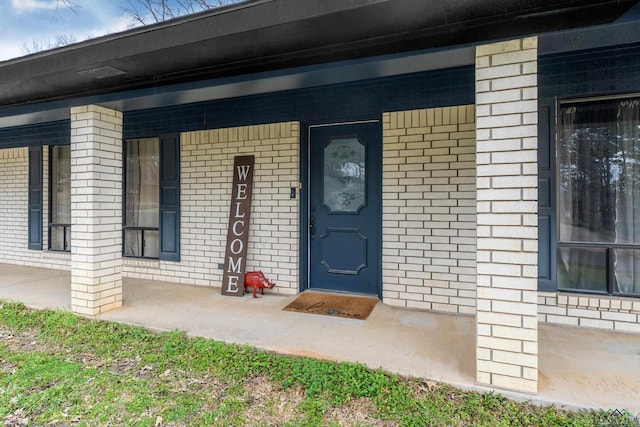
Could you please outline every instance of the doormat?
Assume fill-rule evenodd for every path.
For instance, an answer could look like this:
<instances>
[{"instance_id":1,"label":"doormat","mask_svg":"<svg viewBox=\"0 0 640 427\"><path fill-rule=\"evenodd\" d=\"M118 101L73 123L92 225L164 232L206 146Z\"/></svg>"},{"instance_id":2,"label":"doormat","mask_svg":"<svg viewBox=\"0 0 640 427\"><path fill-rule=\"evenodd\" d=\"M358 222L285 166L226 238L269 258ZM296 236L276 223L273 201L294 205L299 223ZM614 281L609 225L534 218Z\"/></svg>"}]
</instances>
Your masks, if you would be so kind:
<instances>
[{"instance_id":1,"label":"doormat","mask_svg":"<svg viewBox=\"0 0 640 427\"><path fill-rule=\"evenodd\" d=\"M379 299L359 296L340 295L318 292L304 292L298 296L295 300L282 310L304 313L333 316L353 319L366 320L377 303Z\"/></svg>"}]
</instances>

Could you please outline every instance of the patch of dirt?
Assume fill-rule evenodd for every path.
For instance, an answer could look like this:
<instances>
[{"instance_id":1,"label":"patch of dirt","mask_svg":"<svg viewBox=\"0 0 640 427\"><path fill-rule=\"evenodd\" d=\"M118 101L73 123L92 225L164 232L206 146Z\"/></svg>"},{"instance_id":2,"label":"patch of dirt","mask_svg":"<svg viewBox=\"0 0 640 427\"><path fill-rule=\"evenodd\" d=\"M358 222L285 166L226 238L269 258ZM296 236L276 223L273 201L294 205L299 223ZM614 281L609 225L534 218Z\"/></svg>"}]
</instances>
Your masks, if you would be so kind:
<instances>
[{"instance_id":1,"label":"patch of dirt","mask_svg":"<svg viewBox=\"0 0 640 427\"><path fill-rule=\"evenodd\" d=\"M29 424L29 418L25 417L22 409L18 409L13 413L7 415L0 420L3 426L8 427L25 426Z\"/></svg>"},{"instance_id":2,"label":"patch of dirt","mask_svg":"<svg viewBox=\"0 0 640 427\"><path fill-rule=\"evenodd\" d=\"M6 345L9 350L14 351L30 351L36 349L40 350L45 345L37 339L37 330L25 330L16 334L5 327L0 327L0 341Z\"/></svg>"},{"instance_id":3,"label":"patch of dirt","mask_svg":"<svg viewBox=\"0 0 640 427\"><path fill-rule=\"evenodd\" d=\"M299 411L298 407L300 403L304 398L304 394L299 387L295 387L284 389L280 389L274 385L269 379L262 377L257 377L246 380L243 385L247 393L250 404L243 414L243 416L246 420L248 425L281 425L292 422L299 418Z\"/></svg>"},{"instance_id":4,"label":"patch of dirt","mask_svg":"<svg viewBox=\"0 0 640 427\"><path fill-rule=\"evenodd\" d=\"M174 370L168 369L163 372L149 377L148 380L154 383L162 383L168 385L173 393L188 393L197 394L201 392L206 392L207 396L213 401L218 401L221 397L227 386L217 379L207 374L200 376L194 376L183 370ZM153 372L153 370L146 369L143 367L141 371L145 371Z\"/></svg>"},{"instance_id":5,"label":"patch of dirt","mask_svg":"<svg viewBox=\"0 0 640 427\"><path fill-rule=\"evenodd\" d=\"M324 419L326 424L337 424L340 426L357 426L394 427L400 425L394 422L381 420L373 417L371 413L375 413L375 406L369 399L363 398L352 400L338 408L333 408L326 412Z\"/></svg>"}]
</instances>

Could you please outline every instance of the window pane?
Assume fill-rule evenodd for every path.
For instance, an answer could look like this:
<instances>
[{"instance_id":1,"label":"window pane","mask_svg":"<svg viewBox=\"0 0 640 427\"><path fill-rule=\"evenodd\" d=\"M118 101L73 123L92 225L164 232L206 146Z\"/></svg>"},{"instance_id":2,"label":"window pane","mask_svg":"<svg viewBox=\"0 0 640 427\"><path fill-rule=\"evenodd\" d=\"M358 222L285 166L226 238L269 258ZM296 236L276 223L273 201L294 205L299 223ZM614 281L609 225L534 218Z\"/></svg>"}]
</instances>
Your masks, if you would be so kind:
<instances>
[{"instance_id":1,"label":"window pane","mask_svg":"<svg viewBox=\"0 0 640 427\"><path fill-rule=\"evenodd\" d=\"M159 257L159 230L125 230L124 255L134 257L155 258Z\"/></svg>"},{"instance_id":2,"label":"window pane","mask_svg":"<svg viewBox=\"0 0 640 427\"><path fill-rule=\"evenodd\" d=\"M71 224L71 182L70 153L70 146L54 146L51 151L52 155L51 162L51 215L52 223L57 224Z\"/></svg>"},{"instance_id":3,"label":"window pane","mask_svg":"<svg viewBox=\"0 0 640 427\"><path fill-rule=\"evenodd\" d=\"M640 99L568 105L561 108L558 155L559 159L559 173L560 241L567 242L629 243L640 244Z\"/></svg>"},{"instance_id":4,"label":"window pane","mask_svg":"<svg viewBox=\"0 0 640 427\"><path fill-rule=\"evenodd\" d=\"M58 227L52 226L50 229L50 249L56 251L64 251L68 249L65 246L65 227Z\"/></svg>"},{"instance_id":5,"label":"window pane","mask_svg":"<svg viewBox=\"0 0 640 427\"><path fill-rule=\"evenodd\" d=\"M614 268L615 286L616 292L628 294L640 294L640 250L632 249L616 249L614 252Z\"/></svg>"},{"instance_id":6,"label":"window pane","mask_svg":"<svg viewBox=\"0 0 640 427\"><path fill-rule=\"evenodd\" d=\"M71 238L71 227L65 227L66 241L65 251L70 251L71 249L71 244L70 246Z\"/></svg>"},{"instance_id":7,"label":"window pane","mask_svg":"<svg viewBox=\"0 0 640 427\"><path fill-rule=\"evenodd\" d=\"M340 139L332 140L324 150L324 203L332 212L355 213L365 204L365 148L356 137L350 139Z\"/></svg>"},{"instance_id":8,"label":"window pane","mask_svg":"<svg viewBox=\"0 0 640 427\"><path fill-rule=\"evenodd\" d=\"M577 248L559 247L557 252L558 254L558 289L588 290L592 291L607 292L606 248L589 249Z\"/></svg>"},{"instance_id":9,"label":"window pane","mask_svg":"<svg viewBox=\"0 0 640 427\"><path fill-rule=\"evenodd\" d=\"M627 100L620 103L618 110L618 122L616 164L616 184L617 196L615 218L615 226L616 242L623 243L640 244L640 100Z\"/></svg>"},{"instance_id":10,"label":"window pane","mask_svg":"<svg viewBox=\"0 0 640 427\"><path fill-rule=\"evenodd\" d=\"M126 201L125 224L130 227L159 227L159 143L158 139L144 139L140 140L126 141Z\"/></svg>"},{"instance_id":11,"label":"window pane","mask_svg":"<svg viewBox=\"0 0 640 427\"><path fill-rule=\"evenodd\" d=\"M159 231L150 230L146 230L144 233L144 239L143 243L144 247L144 257L149 258L159 258Z\"/></svg>"},{"instance_id":12,"label":"window pane","mask_svg":"<svg viewBox=\"0 0 640 427\"><path fill-rule=\"evenodd\" d=\"M142 238L142 230L125 230L124 237L124 255L134 257L142 257L142 249L143 245Z\"/></svg>"},{"instance_id":13,"label":"window pane","mask_svg":"<svg viewBox=\"0 0 640 427\"><path fill-rule=\"evenodd\" d=\"M51 196L50 205L50 223L55 225L50 226L49 230L50 234L50 250L63 251L70 251L71 199L71 176L70 157L71 151L70 146L52 146L50 152L51 173L50 176L50 192Z\"/></svg>"},{"instance_id":14,"label":"window pane","mask_svg":"<svg viewBox=\"0 0 640 427\"><path fill-rule=\"evenodd\" d=\"M564 107L561 114L562 124L559 147L560 173L560 241L605 242L614 241L614 220L615 185L613 181L614 136L615 118L611 111L598 105Z\"/></svg>"}]
</instances>

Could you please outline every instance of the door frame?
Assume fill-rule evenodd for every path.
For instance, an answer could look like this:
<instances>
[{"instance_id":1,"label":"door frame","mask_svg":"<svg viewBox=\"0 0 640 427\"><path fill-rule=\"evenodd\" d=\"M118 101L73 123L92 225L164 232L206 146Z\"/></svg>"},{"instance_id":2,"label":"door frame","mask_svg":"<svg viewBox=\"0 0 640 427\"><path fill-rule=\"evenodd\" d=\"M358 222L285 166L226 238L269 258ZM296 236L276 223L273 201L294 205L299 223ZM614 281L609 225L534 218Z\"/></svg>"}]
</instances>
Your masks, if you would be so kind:
<instances>
[{"instance_id":1,"label":"door frame","mask_svg":"<svg viewBox=\"0 0 640 427\"><path fill-rule=\"evenodd\" d=\"M311 160L310 156L311 130L320 127L335 127L343 125L378 123L382 124L382 117L357 120L349 120L341 121L337 120L318 122L300 122L300 175L301 183L299 192L300 202L300 270L299 291L302 292L309 289L310 277L310 247L309 234L310 188ZM373 250L379 261L379 267L376 276L378 290L377 297L382 301L382 239L383 235L382 228L382 183L383 137L381 132L380 137L380 170L373 179L377 180L376 185L380 190L377 194L374 202L379 203L380 208L375 219L378 224L377 230L379 244Z\"/></svg>"}]
</instances>

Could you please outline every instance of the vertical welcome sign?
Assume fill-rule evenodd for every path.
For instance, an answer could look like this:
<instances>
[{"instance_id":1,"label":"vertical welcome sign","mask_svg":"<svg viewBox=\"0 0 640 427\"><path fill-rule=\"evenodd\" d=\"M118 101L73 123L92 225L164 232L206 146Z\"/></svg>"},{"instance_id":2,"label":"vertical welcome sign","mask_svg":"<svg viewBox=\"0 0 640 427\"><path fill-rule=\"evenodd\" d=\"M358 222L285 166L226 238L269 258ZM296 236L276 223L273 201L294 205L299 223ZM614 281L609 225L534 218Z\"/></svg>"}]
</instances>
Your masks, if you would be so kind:
<instances>
[{"instance_id":1,"label":"vertical welcome sign","mask_svg":"<svg viewBox=\"0 0 640 427\"><path fill-rule=\"evenodd\" d=\"M246 259L249 229L251 201L253 182L254 155L247 156L236 156L234 160L232 192L225 256L222 290L222 295L244 296L244 280L246 269Z\"/></svg>"}]
</instances>

